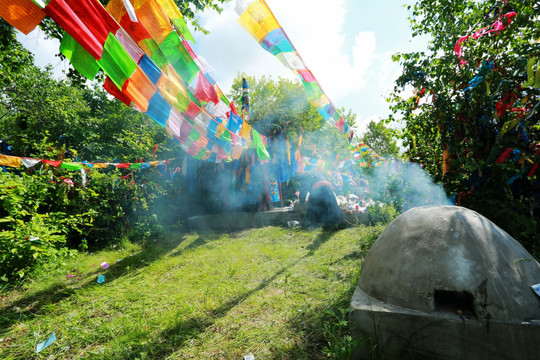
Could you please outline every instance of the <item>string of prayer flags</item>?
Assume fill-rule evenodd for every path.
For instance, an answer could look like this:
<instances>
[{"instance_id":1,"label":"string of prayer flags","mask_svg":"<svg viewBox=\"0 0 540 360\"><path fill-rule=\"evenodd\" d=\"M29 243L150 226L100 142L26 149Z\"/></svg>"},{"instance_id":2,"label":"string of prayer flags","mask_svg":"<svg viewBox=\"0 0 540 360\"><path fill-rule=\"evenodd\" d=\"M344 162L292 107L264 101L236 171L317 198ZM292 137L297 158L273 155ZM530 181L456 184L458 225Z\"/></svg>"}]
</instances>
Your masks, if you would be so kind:
<instances>
[{"instance_id":1,"label":"string of prayer flags","mask_svg":"<svg viewBox=\"0 0 540 360\"><path fill-rule=\"evenodd\" d=\"M93 80L101 69L106 75L104 89L127 105L147 114L165 129L170 136L180 137L183 148L195 157L212 161L227 160L233 152L237 157L241 147L248 148L251 144L251 138L256 141L262 158L266 156L260 147L261 139L264 146L265 138L261 134L253 133L247 124L237 122L226 127L231 111L235 112L234 104L229 101L210 75L211 68L203 58L197 57L186 40L193 40L183 17L173 0L110 0L106 8L97 0L51 0L47 2L24 0L0 1L0 15L11 24L23 32L28 33L48 14L65 32L61 42L60 51L85 78ZM206 136L214 123L218 131ZM183 134L182 129L187 128L187 124L191 126L190 134ZM63 164L50 162L51 167Z\"/></svg>"},{"instance_id":2,"label":"string of prayer flags","mask_svg":"<svg viewBox=\"0 0 540 360\"><path fill-rule=\"evenodd\" d=\"M138 22L133 24L120 0L112 0L107 4L107 9L146 53L139 61L139 65L147 76L155 85L161 96L157 95L152 99L165 106L166 111L157 112L158 107L150 106L146 113L162 126L166 126L166 133L179 139L187 151L202 159L210 158L210 151L219 151L221 145L214 149L218 139L209 139L205 137L211 123L226 123L228 118L227 113L231 111L230 104L219 87L208 73L209 67L205 60L196 56L187 42L178 35L186 35L181 31L175 32L167 21L177 25L180 13L172 9L172 3L168 0L142 0L134 1L133 5ZM200 134L200 141L191 139L186 143L187 135L180 132L184 123L188 124ZM173 108L164 105L163 100Z\"/></svg>"},{"instance_id":3,"label":"string of prayer flags","mask_svg":"<svg viewBox=\"0 0 540 360\"><path fill-rule=\"evenodd\" d=\"M343 124L339 129L349 138L350 127L344 124L344 119L340 115L322 89L320 85L304 63L302 59L264 0L237 0L235 9L239 16L238 21L253 38L266 50L276 57L287 67L300 77L308 99L312 105L316 107L323 118L331 125Z\"/></svg>"},{"instance_id":4,"label":"string of prayer flags","mask_svg":"<svg viewBox=\"0 0 540 360\"><path fill-rule=\"evenodd\" d=\"M300 77L302 83L308 100L319 112L323 118L329 125L337 127L340 132L351 142L354 138L353 130L337 110L335 106L324 92L313 74L307 67L287 35L264 0L236 0L235 11L239 14L238 22L264 49L276 57L287 67Z\"/></svg>"},{"instance_id":5,"label":"string of prayer flags","mask_svg":"<svg viewBox=\"0 0 540 360\"><path fill-rule=\"evenodd\" d=\"M21 164L28 168L32 167L40 163L42 163L56 168L60 167L69 171L78 171L84 168L91 168L95 169L106 168L109 166L120 168L133 170L142 169L146 169L150 167L156 167L170 163L173 159L148 162L126 163L94 163L85 161L79 162L74 162L58 160L37 159L0 154L0 166L5 166L19 168Z\"/></svg>"}]
</instances>

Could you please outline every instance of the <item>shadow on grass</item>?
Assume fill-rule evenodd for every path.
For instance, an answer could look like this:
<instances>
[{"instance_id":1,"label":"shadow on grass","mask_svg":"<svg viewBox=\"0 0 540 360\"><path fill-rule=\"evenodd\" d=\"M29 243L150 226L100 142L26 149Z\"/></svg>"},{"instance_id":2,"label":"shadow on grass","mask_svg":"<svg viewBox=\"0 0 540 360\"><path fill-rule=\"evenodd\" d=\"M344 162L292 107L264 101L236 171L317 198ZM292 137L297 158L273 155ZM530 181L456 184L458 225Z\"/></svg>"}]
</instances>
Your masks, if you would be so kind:
<instances>
[{"instance_id":1,"label":"shadow on grass","mask_svg":"<svg viewBox=\"0 0 540 360\"><path fill-rule=\"evenodd\" d=\"M122 260L122 261L111 264L107 270L102 269L96 265L96 270L84 274L88 279L82 282L75 283L63 280L59 281L44 289L24 296L8 303L4 307L0 308L0 338L8 333L10 326L22 320L27 320L42 314L42 309L68 298L79 290L91 286L99 286L96 282L96 276L100 273L106 275L106 283L110 283L115 280L136 269L139 269L147 266L161 258L184 241L187 237L183 236L179 239L170 238L150 243L144 244L143 249L139 252Z\"/></svg>"},{"instance_id":2,"label":"shadow on grass","mask_svg":"<svg viewBox=\"0 0 540 360\"><path fill-rule=\"evenodd\" d=\"M220 238L225 232L206 231L198 233L198 237L187 246L181 249L179 249L170 254L171 257L174 257L182 255L186 252L197 248L203 246Z\"/></svg>"},{"instance_id":3,"label":"shadow on grass","mask_svg":"<svg viewBox=\"0 0 540 360\"><path fill-rule=\"evenodd\" d=\"M303 260L313 255L318 248L332 237L335 231L329 230L323 230L319 236L307 248L308 252L277 271L271 276L261 281L257 286L250 290L233 297L228 301L214 309L207 312L205 316L196 316L179 322L161 332L156 338L163 339L163 342L149 342L135 341L128 352L117 353L112 355L119 358L128 359L134 359L139 358L141 353L147 353L149 359L162 359L175 352L187 342L194 339L198 336L203 333L218 320L226 316L235 307L254 294L264 289L280 276ZM200 242L196 241L200 246L207 243L206 238L202 237ZM313 346L313 344L306 344L306 346ZM295 356L291 356L290 359L295 359Z\"/></svg>"}]
</instances>

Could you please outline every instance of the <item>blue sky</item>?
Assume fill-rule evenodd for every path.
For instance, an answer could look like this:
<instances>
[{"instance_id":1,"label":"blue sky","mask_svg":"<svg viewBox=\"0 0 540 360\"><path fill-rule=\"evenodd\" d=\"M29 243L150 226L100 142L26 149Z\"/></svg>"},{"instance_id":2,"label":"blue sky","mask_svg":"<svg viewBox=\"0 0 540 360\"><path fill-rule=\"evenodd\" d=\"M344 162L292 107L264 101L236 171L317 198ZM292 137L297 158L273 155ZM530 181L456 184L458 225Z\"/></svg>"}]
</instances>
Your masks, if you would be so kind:
<instances>
[{"instance_id":1,"label":"blue sky","mask_svg":"<svg viewBox=\"0 0 540 360\"><path fill-rule=\"evenodd\" d=\"M386 117L389 113L385 98L393 87L393 82L400 72L399 65L391 62L391 55L397 52L404 52L425 49L426 39L412 39L407 18L408 14L401 1L380 2L361 0L268 0L266 1L306 64L310 68L325 92L337 107L345 107L357 114L358 130L362 131L370 120ZM234 0L225 4L221 15L209 10L199 16L201 25L211 32L207 35L195 33L196 42L193 46L196 53L204 58L215 70L212 75L224 92L228 93L233 80L240 71L257 77L264 76L297 78L273 56L261 48L257 43L237 22L238 16L234 10ZM18 38L28 48L36 53L36 62L40 67L50 62L59 76L69 66L54 56L58 51L58 42L44 39L36 30L27 36L19 34Z\"/></svg>"}]
</instances>

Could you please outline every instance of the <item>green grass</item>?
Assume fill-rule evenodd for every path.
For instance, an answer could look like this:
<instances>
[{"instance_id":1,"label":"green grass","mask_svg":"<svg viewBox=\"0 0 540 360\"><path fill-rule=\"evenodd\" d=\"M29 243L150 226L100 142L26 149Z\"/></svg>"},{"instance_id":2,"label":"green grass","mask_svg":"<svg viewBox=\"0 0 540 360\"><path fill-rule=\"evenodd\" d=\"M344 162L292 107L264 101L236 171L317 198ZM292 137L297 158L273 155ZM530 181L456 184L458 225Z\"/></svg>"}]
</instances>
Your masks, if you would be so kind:
<instances>
[{"instance_id":1,"label":"green grass","mask_svg":"<svg viewBox=\"0 0 540 360\"><path fill-rule=\"evenodd\" d=\"M364 257L382 228L359 227L332 232L319 229L308 230L268 227L231 234L199 233L169 235L142 246L127 244L120 250L81 255L64 263L43 269L19 289L0 293L0 359L243 359L244 355L252 354L258 359L326 359L323 348L327 346L333 313L338 313L348 307ZM58 340L38 355L34 346L46 339L53 330ZM95 282L98 274L106 275L106 282L100 285ZM99 264L108 261L111 268L102 271ZM67 279L68 273L76 276Z\"/></svg>"}]
</instances>

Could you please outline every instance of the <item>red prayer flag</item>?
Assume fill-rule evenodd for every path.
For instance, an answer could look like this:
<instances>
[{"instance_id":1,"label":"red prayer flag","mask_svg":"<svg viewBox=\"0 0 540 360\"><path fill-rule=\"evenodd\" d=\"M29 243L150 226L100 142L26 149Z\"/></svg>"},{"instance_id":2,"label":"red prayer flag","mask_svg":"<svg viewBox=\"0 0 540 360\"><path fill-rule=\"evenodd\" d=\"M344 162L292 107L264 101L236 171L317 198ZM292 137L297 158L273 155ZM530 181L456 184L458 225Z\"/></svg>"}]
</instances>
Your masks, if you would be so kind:
<instances>
[{"instance_id":1,"label":"red prayer flag","mask_svg":"<svg viewBox=\"0 0 540 360\"><path fill-rule=\"evenodd\" d=\"M336 126L341 133L345 132L344 131L344 126L345 124L344 119L345 118L341 117L336 124Z\"/></svg>"},{"instance_id":2,"label":"red prayer flag","mask_svg":"<svg viewBox=\"0 0 540 360\"><path fill-rule=\"evenodd\" d=\"M125 31L129 34L134 41L138 43L145 39L150 39L151 36L144 26L139 22L132 22L127 13L120 19L120 24Z\"/></svg>"},{"instance_id":3,"label":"red prayer flag","mask_svg":"<svg viewBox=\"0 0 540 360\"><path fill-rule=\"evenodd\" d=\"M310 70L297 70L299 74L305 82L315 82L316 80Z\"/></svg>"},{"instance_id":4,"label":"red prayer flag","mask_svg":"<svg viewBox=\"0 0 540 360\"><path fill-rule=\"evenodd\" d=\"M62 163L62 161L58 160L59 161L54 161L43 159L41 159L41 163L42 162L51 166L56 167L60 166Z\"/></svg>"},{"instance_id":5,"label":"red prayer flag","mask_svg":"<svg viewBox=\"0 0 540 360\"><path fill-rule=\"evenodd\" d=\"M131 100L129 96L125 94L115 85L111 79L107 76L105 81L103 85L104 88L108 93L112 95L126 105L129 106L131 105Z\"/></svg>"},{"instance_id":6,"label":"red prayer flag","mask_svg":"<svg viewBox=\"0 0 540 360\"><path fill-rule=\"evenodd\" d=\"M205 75L201 72L199 72L196 91L195 96L199 101L204 101L208 102L212 101L215 104L219 103L219 98L216 91L214 87L208 80Z\"/></svg>"},{"instance_id":7,"label":"red prayer flag","mask_svg":"<svg viewBox=\"0 0 540 360\"><path fill-rule=\"evenodd\" d=\"M90 53L94 57L98 60L102 58L103 46L110 32L115 34L119 27L118 23L114 19L103 7L98 1L88 0L52 0L45 8L45 12L59 25Z\"/></svg>"},{"instance_id":8,"label":"red prayer flag","mask_svg":"<svg viewBox=\"0 0 540 360\"><path fill-rule=\"evenodd\" d=\"M196 103L192 102L191 102L188 107L184 114L184 116L191 120L194 120L197 115L202 111L201 109Z\"/></svg>"},{"instance_id":9,"label":"red prayer flag","mask_svg":"<svg viewBox=\"0 0 540 360\"><path fill-rule=\"evenodd\" d=\"M529 177L532 177L535 173L539 165L536 163L535 163L528 174Z\"/></svg>"},{"instance_id":10,"label":"red prayer flag","mask_svg":"<svg viewBox=\"0 0 540 360\"><path fill-rule=\"evenodd\" d=\"M508 148L502 153L496 161L496 164L501 164L503 163L510 157L513 150L513 148Z\"/></svg>"}]
</instances>

